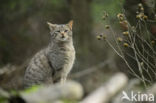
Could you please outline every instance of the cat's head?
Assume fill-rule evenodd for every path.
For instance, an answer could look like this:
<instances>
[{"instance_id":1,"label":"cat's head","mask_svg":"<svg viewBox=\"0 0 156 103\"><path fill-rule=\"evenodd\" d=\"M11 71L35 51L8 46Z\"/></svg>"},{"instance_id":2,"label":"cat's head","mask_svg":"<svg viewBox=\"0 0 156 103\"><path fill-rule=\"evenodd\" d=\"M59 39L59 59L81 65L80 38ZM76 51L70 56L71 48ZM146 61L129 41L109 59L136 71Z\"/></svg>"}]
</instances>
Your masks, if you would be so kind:
<instances>
[{"instance_id":1,"label":"cat's head","mask_svg":"<svg viewBox=\"0 0 156 103\"><path fill-rule=\"evenodd\" d=\"M72 19L69 23L65 24L53 24L49 22L46 23L49 25L51 37L53 41L60 42L67 42L72 40L72 28L73 22Z\"/></svg>"}]
</instances>

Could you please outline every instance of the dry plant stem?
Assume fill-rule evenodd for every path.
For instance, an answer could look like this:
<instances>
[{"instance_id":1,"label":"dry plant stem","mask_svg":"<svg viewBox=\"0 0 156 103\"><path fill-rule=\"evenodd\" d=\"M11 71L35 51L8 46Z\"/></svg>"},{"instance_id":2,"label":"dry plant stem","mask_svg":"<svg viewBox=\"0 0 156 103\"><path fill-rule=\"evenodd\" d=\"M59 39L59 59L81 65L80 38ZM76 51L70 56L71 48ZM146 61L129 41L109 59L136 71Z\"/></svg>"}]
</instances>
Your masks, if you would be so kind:
<instances>
[{"instance_id":1,"label":"dry plant stem","mask_svg":"<svg viewBox=\"0 0 156 103\"><path fill-rule=\"evenodd\" d=\"M139 70L141 77L142 75L142 80L145 86L146 88L147 86L145 80L145 78L143 74L141 66L139 61L135 50L134 45L132 45L132 46L135 56Z\"/></svg>"},{"instance_id":2,"label":"dry plant stem","mask_svg":"<svg viewBox=\"0 0 156 103\"><path fill-rule=\"evenodd\" d=\"M149 34L151 34L148 29L147 24L147 23L144 19L143 21L145 25L146 33L150 36L152 36L152 38L156 38L152 35Z\"/></svg>"},{"instance_id":3,"label":"dry plant stem","mask_svg":"<svg viewBox=\"0 0 156 103\"><path fill-rule=\"evenodd\" d=\"M110 29L113 35L113 37L118 48L120 53L121 53L122 56L123 54L123 53L119 45L119 44L116 39L115 36L116 35L111 26L110 25Z\"/></svg>"},{"instance_id":4,"label":"dry plant stem","mask_svg":"<svg viewBox=\"0 0 156 103\"><path fill-rule=\"evenodd\" d=\"M143 54L141 53L136 44L134 40L135 48L132 49L137 52L134 52L138 55L136 56L140 56L138 57L143 58L144 62L147 64L148 68L149 66L150 68L153 72L155 74L154 70L151 68L155 68L155 66L147 60L149 59L145 57L144 58L144 53L145 53L152 58L154 57L148 53L144 48L143 43L142 46L143 50ZM147 41L143 41L145 42L149 45L147 46L149 46L151 47L148 47L152 49L153 52L153 50L151 46L147 43ZM135 35L139 36L140 39L141 37L137 34ZM153 67L150 67L148 64L149 64ZM141 40L142 40L143 39L141 39ZM137 51L136 50L137 48ZM147 62L145 62L145 61L146 61Z\"/></svg>"},{"instance_id":5,"label":"dry plant stem","mask_svg":"<svg viewBox=\"0 0 156 103\"><path fill-rule=\"evenodd\" d=\"M154 81L147 68L147 71L146 69L143 65L142 67L145 72L146 70L146 72L150 78L149 82L150 80L152 84L153 80Z\"/></svg>"},{"instance_id":6,"label":"dry plant stem","mask_svg":"<svg viewBox=\"0 0 156 103\"><path fill-rule=\"evenodd\" d=\"M149 64L150 64L151 69L152 68L156 68L155 67L152 63L148 62L148 59L144 57L144 56L140 51L137 45L135 43L135 50L137 51L137 55ZM150 57L153 58L153 56ZM147 54L149 57L148 53ZM144 49L144 51L145 51L145 50ZM148 64L148 66L149 66L149 65Z\"/></svg>"},{"instance_id":7,"label":"dry plant stem","mask_svg":"<svg viewBox=\"0 0 156 103\"><path fill-rule=\"evenodd\" d=\"M156 76L156 74L152 68L156 68L154 67L156 66L149 62L149 60L144 56L145 55L141 53L137 45L135 43L135 49L138 57L139 55L140 59L141 57L144 62L144 64L145 62L147 66L150 67L150 68L153 72L155 74ZM151 55L144 49L142 50L150 57L154 59L153 57L155 57ZM144 48L143 44L142 47Z\"/></svg>"},{"instance_id":8,"label":"dry plant stem","mask_svg":"<svg viewBox=\"0 0 156 103\"><path fill-rule=\"evenodd\" d=\"M150 62L150 60L156 60L155 58L156 56L156 52L152 46L150 44L151 40L151 36L148 30L146 21L143 19L139 19L137 22L135 27L131 26L132 25L128 22L126 17L124 15L124 20L127 21L127 24L126 24L128 28L126 29L129 29L125 32L128 32L128 35L125 35L126 38L121 42L127 43L128 48L132 50L133 52L133 54L129 54L124 52L119 44L119 43L116 39L116 34L113 30L111 26L110 25L110 30L113 37L113 39L115 42L114 46L110 41L106 39L106 41L110 47L114 50L117 55L122 58L128 67L131 73L143 82L145 87L147 87L147 84L145 83L149 82L151 85L153 80L154 82L154 78L152 78L152 76L150 72L152 72L156 78L156 71L155 73L156 66L156 62ZM131 67L129 62L126 60L125 55L127 55L131 58L135 60L138 68L139 74L136 74L132 67ZM150 78L146 78L144 74L145 72L149 77ZM146 36L142 34L147 34L146 37L147 38L143 38ZM144 30L142 29L145 28ZM124 14L124 11L123 12Z\"/></svg>"},{"instance_id":9,"label":"dry plant stem","mask_svg":"<svg viewBox=\"0 0 156 103\"><path fill-rule=\"evenodd\" d=\"M140 20L138 21L140 34L144 34L141 27L145 27L144 26L141 22ZM146 33L147 34L148 34L147 36L149 37L147 37L149 42L150 42L150 37L149 33L147 33L148 31L146 27L145 26L146 31L145 29Z\"/></svg>"},{"instance_id":10,"label":"dry plant stem","mask_svg":"<svg viewBox=\"0 0 156 103\"><path fill-rule=\"evenodd\" d=\"M114 48L114 47L107 39L106 41L109 45L115 52L116 54L122 58L124 57Z\"/></svg>"},{"instance_id":11,"label":"dry plant stem","mask_svg":"<svg viewBox=\"0 0 156 103\"><path fill-rule=\"evenodd\" d=\"M139 61L137 55L134 45L135 45L135 35L133 39L133 44L131 46L133 50L137 63L141 77L142 77L142 80L145 86L146 88L147 86L145 80L145 78L143 74L141 66Z\"/></svg>"},{"instance_id":12,"label":"dry plant stem","mask_svg":"<svg viewBox=\"0 0 156 103\"><path fill-rule=\"evenodd\" d=\"M155 55L156 55L156 52L146 40L141 37L136 33L133 34L135 35L144 43L150 48Z\"/></svg>"},{"instance_id":13,"label":"dry plant stem","mask_svg":"<svg viewBox=\"0 0 156 103\"><path fill-rule=\"evenodd\" d=\"M107 39L106 41L110 47L114 50L117 55L122 58L132 73L135 73L133 75L135 76L142 81L142 78L138 76L130 66L129 64L124 57L124 56L121 55L114 47Z\"/></svg>"},{"instance_id":14,"label":"dry plant stem","mask_svg":"<svg viewBox=\"0 0 156 103\"><path fill-rule=\"evenodd\" d=\"M128 37L130 41L130 44L134 43L133 42L133 38L134 40L135 35L133 35L133 30L132 32L130 27L132 27L128 22L128 30L130 34L129 33Z\"/></svg>"},{"instance_id":15,"label":"dry plant stem","mask_svg":"<svg viewBox=\"0 0 156 103\"><path fill-rule=\"evenodd\" d=\"M142 58L143 61L147 63L147 64L150 68L155 68L155 66L151 63L150 63L148 59L144 57L143 53L142 55L137 46L136 47L136 48L135 48L137 52L137 55L141 58ZM150 69L152 70L154 69ZM148 54L148 56L149 56L149 55ZM153 58L153 57L152 56L152 58Z\"/></svg>"},{"instance_id":16,"label":"dry plant stem","mask_svg":"<svg viewBox=\"0 0 156 103\"><path fill-rule=\"evenodd\" d=\"M146 79L143 75L141 68L142 67L138 67L141 69L139 69L141 76L140 78L134 71L133 70L129 65L127 61L126 60L123 55L122 56L123 53L119 45L115 39L117 45L120 50L122 54L120 54L113 46L109 41L106 42L110 45L111 49L112 47L113 49L117 54L118 55L127 63L125 64L128 64L129 68L131 68L131 69L130 70L134 73L136 77L138 77L141 79L141 82L142 80L145 85L146 87L145 81L151 82L150 81ZM130 34L129 36L130 42L133 43L133 41L135 45L135 34L133 38ZM115 38L115 34L116 33L112 32L113 34L114 39ZM111 31L113 31L112 28ZM139 62L136 63L138 64ZM137 60L136 59L136 61L137 61ZM139 65L140 65L141 64L139 64ZM148 75L149 75L149 74L148 73Z\"/></svg>"},{"instance_id":17,"label":"dry plant stem","mask_svg":"<svg viewBox=\"0 0 156 103\"><path fill-rule=\"evenodd\" d=\"M147 60L149 59L144 56L145 51L147 55L152 57L153 58L153 56L152 56L144 49L143 50L143 54L141 53L136 44L134 40L135 47L132 47L133 50L136 56L135 57L139 56L139 58L143 58L144 62L148 65L146 66L150 67L151 70L155 73L153 69L151 69L156 67L155 66ZM142 72L142 69L140 65L139 67L140 64L138 60L138 57L137 60L136 58L139 69L141 75L142 74L142 78L144 78ZM137 33L136 35L140 37ZM142 44L142 48L144 48L144 47ZM149 64L152 66L152 67L149 66ZM148 46L150 46L149 43ZM150 48L152 48L151 46ZM147 67L146 69L148 69ZM147 44L147 41L146 42ZM145 62L145 61L146 61L147 62ZM149 74L148 73L148 75L149 75ZM151 77L151 76L150 75L150 77ZM144 81L144 83L145 83L145 82Z\"/></svg>"},{"instance_id":18,"label":"dry plant stem","mask_svg":"<svg viewBox=\"0 0 156 103\"><path fill-rule=\"evenodd\" d=\"M150 83L148 84L151 85L152 85L151 81L150 81L145 78L146 82ZM132 72L128 72L132 75L134 74ZM141 82L142 81L142 77L141 79L139 78L138 78Z\"/></svg>"},{"instance_id":19,"label":"dry plant stem","mask_svg":"<svg viewBox=\"0 0 156 103\"><path fill-rule=\"evenodd\" d=\"M131 45L131 49L132 48L135 55L135 57L138 67L140 74L142 78L143 82L145 86L146 88L147 86L146 85L145 78L143 74L143 73L140 62L138 56L138 54L136 50L135 45L137 47L136 43L135 42L136 37L134 36L133 40L133 44Z\"/></svg>"},{"instance_id":20,"label":"dry plant stem","mask_svg":"<svg viewBox=\"0 0 156 103\"><path fill-rule=\"evenodd\" d=\"M149 50L150 48L155 56L156 54L156 53L147 41L142 39L141 37L136 34L139 39L143 41L143 43L147 43L146 44L149 48Z\"/></svg>"},{"instance_id":21,"label":"dry plant stem","mask_svg":"<svg viewBox=\"0 0 156 103\"><path fill-rule=\"evenodd\" d=\"M143 70L145 70L148 75L152 81L153 81L153 80L147 68L147 71L144 67L143 65ZM131 58L136 61L136 59L132 56L129 54L127 53L125 54ZM148 80L148 82L149 82L149 81ZM151 83L151 82L150 81L150 83Z\"/></svg>"},{"instance_id":22,"label":"dry plant stem","mask_svg":"<svg viewBox=\"0 0 156 103\"><path fill-rule=\"evenodd\" d=\"M144 55L146 53L149 57L153 58L153 55L152 55L145 49L143 44L141 45L143 49L142 48L143 52L142 55ZM137 49L139 50L137 46L136 44Z\"/></svg>"}]
</instances>

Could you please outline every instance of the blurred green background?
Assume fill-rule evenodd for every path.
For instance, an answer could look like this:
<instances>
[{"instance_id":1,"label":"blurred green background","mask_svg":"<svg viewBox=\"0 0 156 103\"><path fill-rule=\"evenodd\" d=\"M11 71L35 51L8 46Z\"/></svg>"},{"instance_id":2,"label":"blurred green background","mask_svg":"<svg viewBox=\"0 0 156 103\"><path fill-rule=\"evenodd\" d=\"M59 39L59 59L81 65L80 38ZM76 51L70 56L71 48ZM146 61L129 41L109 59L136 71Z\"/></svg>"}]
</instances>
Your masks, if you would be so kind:
<instances>
[{"instance_id":1,"label":"blurred green background","mask_svg":"<svg viewBox=\"0 0 156 103\"><path fill-rule=\"evenodd\" d=\"M26 0L28 1L22 0L2 0L0 4L0 21L1 19L0 28L0 66L3 66L9 63L14 64L19 64L19 65L25 61L29 58L40 49L44 47L48 44L49 40L49 31L46 22L49 21L53 23L62 24L66 23L73 18L74 22L74 40L75 46L77 50L77 59L85 61L90 60L87 55L93 55L91 60L97 61L98 57L95 57L94 53L99 54L99 56L104 55L103 51L98 50L99 52L97 53L97 47L91 45L97 45L93 42L97 42L93 39L95 39L96 29L101 28L101 25L103 25L102 20L103 11L108 11L112 20L116 18L116 14L121 11L121 7L122 3L120 0ZM98 34L102 31L97 31Z\"/></svg>"}]
</instances>

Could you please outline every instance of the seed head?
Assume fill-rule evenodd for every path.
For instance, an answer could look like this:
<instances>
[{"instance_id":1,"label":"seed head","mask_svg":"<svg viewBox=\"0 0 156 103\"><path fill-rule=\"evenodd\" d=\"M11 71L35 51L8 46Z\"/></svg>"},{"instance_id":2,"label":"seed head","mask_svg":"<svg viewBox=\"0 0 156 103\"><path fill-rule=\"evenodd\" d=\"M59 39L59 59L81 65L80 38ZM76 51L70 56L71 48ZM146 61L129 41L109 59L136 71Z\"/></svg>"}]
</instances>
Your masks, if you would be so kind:
<instances>
[{"instance_id":1,"label":"seed head","mask_svg":"<svg viewBox=\"0 0 156 103\"><path fill-rule=\"evenodd\" d=\"M127 22L129 21L125 20L122 22L127 25L129 23Z\"/></svg>"},{"instance_id":2,"label":"seed head","mask_svg":"<svg viewBox=\"0 0 156 103\"><path fill-rule=\"evenodd\" d=\"M124 33L122 34L126 36L130 34L129 33L128 31L124 31L126 32L122 32Z\"/></svg>"},{"instance_id":3,"label":"seed head","mask_svg":"<svg viewBox=\"0 0 156 103\"><path fill-rule=\"evenodd\" d=\"M139 7L141 8L143 6L142 3L139 3L138 6Z\"/></svg>"},{"instance_id":4,"label":"seed head","mask_svg":"<svg viewBox=\"0 0 156 103\"><path fill-rule=\"evenodd\" d=\"M148 16L144 15L143 17L146 21L148 18Z\"/></svg>"},{"instance_id":5,"label":"seed head","mask_svg":"<svg viewBox=\"0 0 156 103\"><path fill-rule=\"evenodd\" d=\"M139 9L142 11L144 11L144 8L142 7Z\"/></svg>"},{"instance_id":6,"label":"seed head","mask_svg":"<svg viewBox=\"0 0 156 103\"><path fill-rule=\"evenodd\" d=\"M124 14L118 13L120 14L117 14L118 19L121 21L125 20L124 19Z\"/></svg>"},{"instance_id":7,"label":"seed head","mask_svg":"<svg viewBox=\"0 0 156 103\"><path fill-rule=\"evenodd\" d=\"M139 14L137 15L136 16L137 19L141 19L141 15Z\"/></svg>"},{"instance_id":8,"label":"seed head","mask_svg":"<svg viewBox=\"0 0 156 103\"><path fill-rule=\"evenodd\" d=\"M118 42L122 42L124 40L120 37L118 37L117 40Z\"/></svg>"},{"instance_id":9,"label":"seed head","mask_svg":"<svg viewBox=\"0 0 156 103\"><path fill-rule=\"evenodd\" d=\"M124 47L128 47L129 46L128 43L124 43L123 45Z\"/></svg>"},{"instance_id":10,"label":"seed head","mask_svg":"<svg viewBox=\"0 0 156 103\"><path fill-rule=\"evenodd\" d=\"M105 25L105 28L108 29L111 27L109 25Z\"/></svg>"},{"instance_id":11,"label":"seed head","mask_svg":"<svg viewBox=\"0 0 156 103\"><path fill-rule=\"evenodd\" d=\"M144 13L138 13L140 14L136 15L136 18L141 20L144 19Z\"/></svg>"},{"instance_id":12,"label":"seed head","mask_svg":"<svg viewBox=\"0 0 156 103\"><path fill-rule=\"evenodd\" d=\"M98 35L95 37L99 40L101 40L103 38L99 35Z\"/></svg>"},{"instance_id":13,"label":"seed head","mask_svg":"<svg viewBox=\"0 0 156 103\"><path fill-rule=\"evenodd\" d=\"M139 11L136 11L137 14L139 14Z\"/></svg>"},{"instance_id":14,"label":"seed head","mask_svg":"<svg viewBox=\"0 0 156 103\"><path fill-rule=\"evenodd\" d=\"M117 15L118 18L123 17L124 17L124 15L120 13L118 14Z\"/></svg>"},{"instance_id":15,"label":"seed head","mask_svg":"<svg viewBox=\"0 0 156 103\"><path fill-rule=\"evenodd\" d=\"M103 35L103 40L105 40L107 36L105 35Z\"/></svg>"}]
</instances>

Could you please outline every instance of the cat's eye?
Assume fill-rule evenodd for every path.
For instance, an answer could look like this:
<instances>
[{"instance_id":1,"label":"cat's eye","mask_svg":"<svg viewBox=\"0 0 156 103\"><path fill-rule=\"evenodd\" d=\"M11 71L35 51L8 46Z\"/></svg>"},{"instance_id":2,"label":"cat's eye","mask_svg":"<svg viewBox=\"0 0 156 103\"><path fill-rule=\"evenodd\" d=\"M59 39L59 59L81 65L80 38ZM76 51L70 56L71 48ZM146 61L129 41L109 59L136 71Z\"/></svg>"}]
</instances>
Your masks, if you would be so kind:
<instances>
[{"instance_id":1,"label":"cat's eye","mask_svg":"<svg viewBox=\"0 0 156 103\"><path fill-rule=\"evenodd\" d=\"M63 32L68 32L68 30L66 30Z\"/></svg>"},{"instance_id":2,"label":"cat's eye","mask_svg":"<svg viewBox=\"0 0 156 103\"><path fill-rule=\"evenodd\" d=\"M55 31L55 33L60 33L59 29L58 31Z\"/></svg>"}]
</instances>

